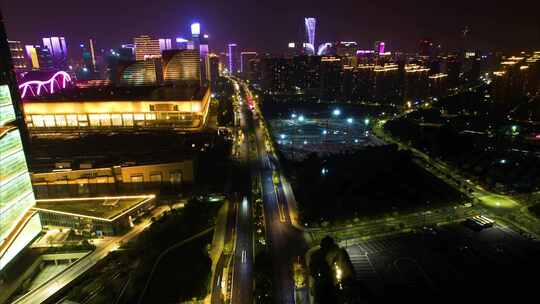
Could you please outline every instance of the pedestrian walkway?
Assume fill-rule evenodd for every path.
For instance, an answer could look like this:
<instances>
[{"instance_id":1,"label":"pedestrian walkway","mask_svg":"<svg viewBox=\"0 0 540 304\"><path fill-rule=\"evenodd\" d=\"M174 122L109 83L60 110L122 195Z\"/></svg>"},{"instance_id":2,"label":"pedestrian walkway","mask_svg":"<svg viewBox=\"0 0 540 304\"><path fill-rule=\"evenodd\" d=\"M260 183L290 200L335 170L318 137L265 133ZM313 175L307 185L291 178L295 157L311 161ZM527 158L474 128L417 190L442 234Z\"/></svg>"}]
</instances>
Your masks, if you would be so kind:
<instances>
[{"instance_id":1,"label":"pedestrian walkway","mask_svg":"<svg viewBox=\"0 0 540 304\"><path fill-rule=\"evenodd\" d=\"M366 254L375 254L387 251L392 251L400 249L402 246L399 241L395 238L386 238L382 239L375 239L366 241L361 243L357 245L360 250Z\"/></svg>"},{"instance_id":2,"label":"pedestrian walkway","mask_svg":"<svg viewBox=\"0 0 540 304\"><path fill-rule=\"evenodd\" d=\"M362 281L370 281L379 279L377 274L372 265L368 255L365 253L361 253L358 247L348 247L347 250L356 275L356 279Z\"/></svg>"}]
</instances>

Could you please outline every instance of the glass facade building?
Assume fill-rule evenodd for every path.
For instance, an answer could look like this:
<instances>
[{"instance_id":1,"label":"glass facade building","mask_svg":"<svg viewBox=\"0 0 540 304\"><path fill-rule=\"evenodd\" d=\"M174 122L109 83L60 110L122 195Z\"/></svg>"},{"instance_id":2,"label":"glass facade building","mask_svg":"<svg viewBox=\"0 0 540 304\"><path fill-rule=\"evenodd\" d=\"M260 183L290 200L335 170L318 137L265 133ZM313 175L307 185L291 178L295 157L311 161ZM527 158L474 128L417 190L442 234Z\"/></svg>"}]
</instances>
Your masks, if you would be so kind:
<instances>
[{"instance_id":1,"label":"glass facade building","mask_svg":"<svg viewBox=\"0 0 540 304\"><path fill-rule=\"evenodd\" d=\"M35 199L28 169L24 150L26 146L27 131L23 122L22 106L18 91L13 62L11 58L11 53L3 22L3 18L0 12L0 279L5 267L26 247L41 233L41 223L38 213L32 210L35 203Z\"/></svg>"},{"instance_id":2,"label":"glass facade building","mask_svg":"<svg viewBox=\"0 0 540 304\"><path fill-rule=\"evenodd\" d=\"M40 233L41 229L39 218L36 213L30 210L36 204L22 143L20 131L15 125L16 117L14 106L11 97L11 93L8 85L0 85L0 270L6 266L22 249Z\"/></svg>"}]
</instances>

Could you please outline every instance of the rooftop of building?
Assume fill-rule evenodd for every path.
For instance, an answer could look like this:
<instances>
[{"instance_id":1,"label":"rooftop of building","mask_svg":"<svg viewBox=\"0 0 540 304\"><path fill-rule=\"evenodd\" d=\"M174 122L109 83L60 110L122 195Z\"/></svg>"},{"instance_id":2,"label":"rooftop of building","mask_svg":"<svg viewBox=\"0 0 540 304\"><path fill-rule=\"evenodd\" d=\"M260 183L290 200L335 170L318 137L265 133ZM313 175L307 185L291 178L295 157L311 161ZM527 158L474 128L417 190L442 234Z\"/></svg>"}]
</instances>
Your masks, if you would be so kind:
<instances>
[{"instance_id":1,"label":"rooftop of building","mask_svg":"<svg viewBox=\"0 0 540 304\"><path fill-rule=\"evenodd\" d=\"M40 101L68 102L77 101L173 101L183 101L202 100L208 89L207 87L196 85L183 84L181 85L160 85L138 86L114 86L112 85L82 88L77 87L73 87L62 90L52 94L47 94L40 96L34 96L25 98L25 102Z\"/></svg>"},{"instance_id":2,"label":"rooftop of building","mask_svg":"<svg viewBox=\"0 0 540 304\"><path fill-rule=\"evenodd\" d=\"M137 196L124 196L106 197L84 198L42 199L44 200L37 200L34 209L38 211L45 211L59 214L68 215L97 220L113 221L126 214L136 208L154 199L155 195L141 195Z\"/></svg>"}]
</instances>

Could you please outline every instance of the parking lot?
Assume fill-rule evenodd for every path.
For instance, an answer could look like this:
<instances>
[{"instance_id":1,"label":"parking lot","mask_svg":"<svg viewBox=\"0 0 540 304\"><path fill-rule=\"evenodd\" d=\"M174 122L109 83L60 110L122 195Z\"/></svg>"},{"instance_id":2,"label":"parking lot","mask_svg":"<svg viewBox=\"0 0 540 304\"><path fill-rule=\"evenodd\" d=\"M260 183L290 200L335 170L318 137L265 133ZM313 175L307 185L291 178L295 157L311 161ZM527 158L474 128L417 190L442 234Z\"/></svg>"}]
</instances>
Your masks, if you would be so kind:
<instances>
[{"instance_id":1,"label":"parking lot","mask_svg":"<svg viewBox=\"0 0 540 304\"><path fill-rule=\"evenodd\" d=\"M470 300L489 299L498 299L509 296L513 297L536 293L535 287L539 269L540 243L523 237L505 226L498 224L491 228L475 231L462 224L453 224L432 229L365 241L355 244L347 244L347 248L363 298L376 302L394 300L413 300L417 302L431 301L444 299L463 300L468 304Z\"/></svg>"}]
</instances>

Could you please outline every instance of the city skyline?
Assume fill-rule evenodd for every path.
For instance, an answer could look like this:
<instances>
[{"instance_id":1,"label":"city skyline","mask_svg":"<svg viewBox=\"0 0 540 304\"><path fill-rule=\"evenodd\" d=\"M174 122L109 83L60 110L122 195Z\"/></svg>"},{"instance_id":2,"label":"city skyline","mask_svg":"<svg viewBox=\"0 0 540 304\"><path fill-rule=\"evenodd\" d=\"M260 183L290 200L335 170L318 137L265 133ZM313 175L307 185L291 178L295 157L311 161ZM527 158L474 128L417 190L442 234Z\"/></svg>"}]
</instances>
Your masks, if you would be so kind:
<instances>
[{"instance_id":1,"label":"city skyline","mask_svg":"<svg viewBox=\"0 0 540 304\"><path fill-rule=\"evenodd\" d=\"M300 1L293 3L278 1L254 4L240 0L224 3L216 1L203 1L197 5L184 4L161 0L159 4L143 4L140 0L129 1L130 13L126 14L124 1L118 1L112 4L101 0L73 7L68 0L59 0L53 8L34 0L22 3L12 2L1 6L6 18L6 26L9 39L35 43L50 35L65 36L69 44L76 44L95 36L99 48L111 48L130 41L134 37L146 34L157 37L188 37L190 33L186 24L201 22L203 32L210 34L210 50L225 51L229 42L233 41L247 49L266 52L280 52L285 49L288 42L302 39L305 35L303 18L308 16L317 18L317 38L318 44L328 41L358 41L360 48L368 48L377 40L387 41L387 48L392 50L417 51L419 40L428 37L441 44L444 49L456 49L461 47L460 37L463 29L468 28L473 49L515 51L540 47L540 26L532 11L525 10L519 15L506 13L514 4L493 4L486 1L441 3L430 1L421 1L414 6L389 2L379 5L344 0L335 2L330 6L321 1L310 2ZM48 16L55 14L55 18L40 18L41 14ZM156 12L155 19L147 12ZM240 14L243 18L229 18ZM104 4L109 10L103 11ZM28 5L35 9L28 10Z\"/></svg>"},{"instance_id":2,"label":"city skyline","mask_svg":"<svg viewBox=\"0 0 540 304\"><path fill-rule=\"evenodd\" d=\"M348 0L272 2L202 0L196 3L132 0L82 2L58 0L51 4L33 0L21 4L13 1L0 9L0 304L89 303L327 304L462 301L498 302L505 297L535 298L537 281L531 280L540 264L540 174L540 27L533 7L516 3L415 1L371 3Z\"/></svg>"}]
</instances>

